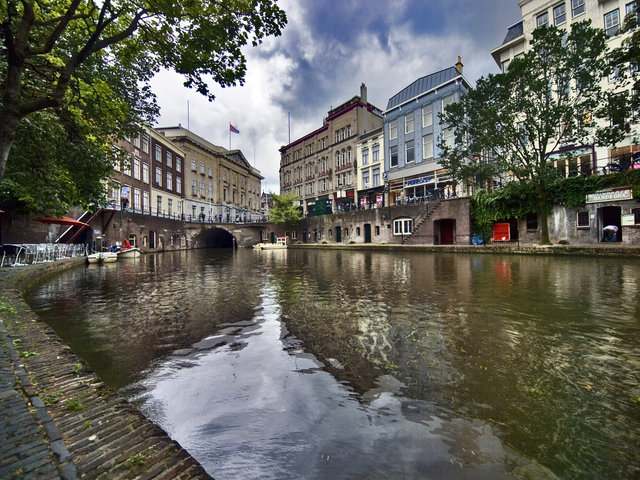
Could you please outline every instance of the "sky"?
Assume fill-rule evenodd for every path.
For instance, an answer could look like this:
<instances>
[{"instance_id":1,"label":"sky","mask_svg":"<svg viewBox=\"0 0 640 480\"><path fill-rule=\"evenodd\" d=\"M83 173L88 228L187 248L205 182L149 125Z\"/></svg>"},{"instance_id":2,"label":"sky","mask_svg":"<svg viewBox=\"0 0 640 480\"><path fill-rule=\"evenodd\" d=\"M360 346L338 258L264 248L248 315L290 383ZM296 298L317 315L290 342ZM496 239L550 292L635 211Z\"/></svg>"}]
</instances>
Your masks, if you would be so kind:
<instances>
[{"instance_id":1,"label":"sky","mask_svg":"<svg viewBox=\"0 0 640 480\"><path fill-rule=\"evenodd\" d=\"M360 94L360 85L365 82L369 102L384 111L390 98L418 78L455 65L460 55L464 66L464 76L473 85L478 78L499 71L489 52L501 44L509 27L522 19L516 0L279 0L278 5L287 13L288 21L281 36L267 38L259 47L246 47L243 51L248 61L244 85L224 88L211 84L216 99L212 102L196 92L183 86L183 78L174 72L162 71L152 80L152 87L161 110L156 127L181 125L214 144L233 149L240 149L248 160L263 176L262 188L264 192L279 192L279 148L320 127L329 110ZM241 133L229 135L230 122Z\"/></svg>"}]
</instances>

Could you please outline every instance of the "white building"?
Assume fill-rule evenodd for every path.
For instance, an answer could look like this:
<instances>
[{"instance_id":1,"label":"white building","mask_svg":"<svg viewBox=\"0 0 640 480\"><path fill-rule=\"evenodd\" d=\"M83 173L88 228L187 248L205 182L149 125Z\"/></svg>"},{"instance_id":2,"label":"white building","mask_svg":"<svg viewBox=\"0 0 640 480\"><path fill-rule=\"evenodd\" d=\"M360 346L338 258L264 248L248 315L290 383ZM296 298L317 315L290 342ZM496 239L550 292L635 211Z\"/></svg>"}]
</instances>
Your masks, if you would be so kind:
<instances>
[{"instance_id":1,"label":"white building","mask_svg":"<svg viewBox=\"0 0 640 480\"><path fill-rule=\"evenodd\" d=\"M636 1L624 0L519 0L522 16L522 20L508 28L507 33L502 44L491 52L495 62L505 72L511 61L528 50L535 29L544 25L553 25L562 28L569 28L573 22L591 20L592 26L605 29L609 36L608 45L610 49L620 46L626 35L618 35L626 15L636 13ZM633 144L632 132L616 149L591 145L576 146L574 158L567 160L558 160L558 170L564 169L568 175L595 167L599 170L611 163L619 163L624 167L631 159L632 152L640 150L640 146ZM602 80L614 88L613 77ZM627 117L623 120L628 123L631 119Z\"/></svg>"}]
</instances>

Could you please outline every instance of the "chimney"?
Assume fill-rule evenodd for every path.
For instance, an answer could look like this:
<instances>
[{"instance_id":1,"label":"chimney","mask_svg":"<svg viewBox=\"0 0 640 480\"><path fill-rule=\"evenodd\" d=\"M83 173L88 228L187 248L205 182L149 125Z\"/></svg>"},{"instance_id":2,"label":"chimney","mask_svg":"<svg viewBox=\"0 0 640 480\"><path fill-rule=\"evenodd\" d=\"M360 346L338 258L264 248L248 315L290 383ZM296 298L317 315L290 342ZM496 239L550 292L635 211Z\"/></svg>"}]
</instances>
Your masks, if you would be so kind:
<instances>
[{"instance_id":1,"label":"chimney","mask_svg":"<svg viewBox=\"0 0 640 480\"><path fill-rule=\"evenodd\" d=\"M367 102L367 88L365 84L363 83L362 82L360 89L360 94L361 102L365 104L366 106Z\"/></svg>"},{"instance_id":2,"label":"chimney","mask_svg":"<svg viewBox=\"0 0 640 480\"><path fill-rule=\"evenodd\" d=\"M461 56L458 56L458 61L455 65L455 67L460 74L462 75L463 73L463 65L461 62Z\"/></svg>"}]
</instances>

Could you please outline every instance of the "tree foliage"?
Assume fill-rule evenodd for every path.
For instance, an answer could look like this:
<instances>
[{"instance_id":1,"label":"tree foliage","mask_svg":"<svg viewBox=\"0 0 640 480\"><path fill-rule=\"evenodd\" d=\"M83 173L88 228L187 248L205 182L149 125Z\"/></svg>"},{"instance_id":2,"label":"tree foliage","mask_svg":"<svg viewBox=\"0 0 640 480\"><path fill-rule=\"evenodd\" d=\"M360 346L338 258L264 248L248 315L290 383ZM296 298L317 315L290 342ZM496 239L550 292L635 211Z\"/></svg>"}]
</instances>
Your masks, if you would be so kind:
<instances>
[{"instance_id":1,"label":"tree foliage","mask_svg":"<svg viewBox=\"0 0 640 480\"><path fill-rule=\"evenodd\" d=\"M604 30L591 27L588 21L572 24L571 32L552 27L540 27L534 31L529 51L512 61L507 72L480 78L475 88L467 93L459 102L448 105L440 122L455 128L455 146L441 145L444 166L450 168L455 178L469 185L497 177L531 182L542 229L541 243L549 243L547 216L549 205L549 185L558 176L549 163L551 153L586 143L612 144L621 139L624 133L621 127L598 124L597 119L609 117L611 104L615 99L610 91L603 89L601 79L607 77L611 70L607 57L608 50Z\"/></svg>"},{"instance_id":2,"label":"tree foliage","mask_svg":"<svg viewBox=\"0 0 640 480\"><path fill-rule=\"evenodd\" d=\"M297 205L299 202L299 198L293 194L284 194L282 195L272 194L271 193L274 205L270 210L268 215L269 221L278 224L284 224L288 227L291 228L297 224L303 217L301 210Z\"/></svg>"},{"instance_id":3,"label":"tree foliage","mask_svg":"<svg viewBox=\"0 0 640 480\"><path fill-rule=\"evenodd\" d=\"M0 182L10 172L10 191L35 190L35 186L23 185L29 179L23 167L37 163L36 150L19 130L32 128L43 119L43 115L24 121L37 112L45 112L49 122L60 122L59 129L50 128L47 135L60 134L56 140L65 143L72 125L85 135L87 144L92 143L97 166L88 173L95 175L101 172L105 145L133 133L142 122L151 123L159 111L148 82L161 69L172 69L186 77L184 84L213 100L212 82L224 87L243 82L246 68L242 47L249 44L256 45L266 36L279 35L286 22L286 15L273 0L152 0L33 0L11 1L0 2L0 80L2 87L0 98ZM53 163L62 160L49 152L45 161ZM38 210L38 204L31 204L32 209ZM34 153L27 162L29 150Z\"/></svg>"}]
</instances>

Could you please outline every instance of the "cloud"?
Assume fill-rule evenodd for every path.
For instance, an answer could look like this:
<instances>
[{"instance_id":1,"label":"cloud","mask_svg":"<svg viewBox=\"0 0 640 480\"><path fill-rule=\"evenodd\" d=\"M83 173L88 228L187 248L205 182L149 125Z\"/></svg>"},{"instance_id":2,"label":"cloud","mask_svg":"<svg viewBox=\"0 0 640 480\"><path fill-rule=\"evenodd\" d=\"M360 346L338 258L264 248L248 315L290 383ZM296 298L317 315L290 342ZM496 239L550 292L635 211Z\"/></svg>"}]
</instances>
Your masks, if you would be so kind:
<instances>
[{"instance_id":1,"label":"cloud","mask_svg":"<svg viewBox=\"0 0 640 480\"><path fill-rule=\"evenodd\" d=\"M248 61L245 85L228 88L213 86L217 100L209 102L197 93L182 87L182 78L175 73L162 72L151 82L162 110L158 125L164 126L182 124L213 143L229 148L229 122L240 130L240 135L231 135L231 148L239 148L264 177L263 191L279 192L279 147L304 135L320 127L329 109L358 94L361 82L367 84L369 101L384 111L389 98L416 79L455 64L459 54L465 66L464 76L473 83L479 76L498 71L489 52L501 43L507 28L521 18L516 0L450 0L443 2L416 0L385 1L381 0L326 0L320 1L282 0L277 3L287 12L288 23L281 37L266 39L260 47L243 49ZM291 118L291 129L289 134L289 114Z\"/></svg>"}]
</instances>

